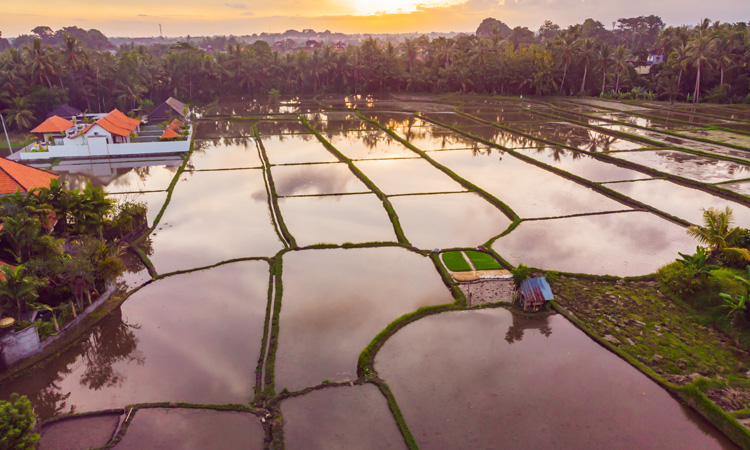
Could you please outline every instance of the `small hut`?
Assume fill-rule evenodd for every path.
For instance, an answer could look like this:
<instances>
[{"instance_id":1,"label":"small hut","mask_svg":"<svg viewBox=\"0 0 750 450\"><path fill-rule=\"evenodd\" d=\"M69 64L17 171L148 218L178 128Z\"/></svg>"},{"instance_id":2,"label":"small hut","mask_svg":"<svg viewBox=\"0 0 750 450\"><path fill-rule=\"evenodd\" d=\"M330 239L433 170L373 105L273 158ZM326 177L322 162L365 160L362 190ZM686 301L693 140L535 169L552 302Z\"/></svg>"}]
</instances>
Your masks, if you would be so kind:
<instances>
[{"instance_id":1,"label":"small hut","mask_svg":"<svg viewBox=\"0 0 750 450\"><path fill-rule=\"evenodd\" d=\"M174 118L181 119L185 117L186 105L173 97L169 97L167 100L155 108L148 116L148 120L150 124L158 124Z\"/></svg>"},{"instance_id":2,"label":"small hut","mask_svg":"<svg viewBox=\"0 0 750 450\"><path fill-rule=\"evenodd\" d=\"M59 106L47 115L47 118L52 118L50 117L57 116L66 119L71 120L75 117L82 114L82 112L76 108L73 107L67 104L64 104Z\"/></svg>"},{"instance_id":3,"label":"small hut","mask_svg":"<svg viewBox=\"0 0 750 450\"><path fill-rule=\"evenodd\" d=\"M550 301L554 299L551 289L545 277L539 277L537 278L530 278L523 281L520 285L517 292L517 300L520 307L525 311L537 311L541 309L546 301Z\"/></svg>"}]
</instances>

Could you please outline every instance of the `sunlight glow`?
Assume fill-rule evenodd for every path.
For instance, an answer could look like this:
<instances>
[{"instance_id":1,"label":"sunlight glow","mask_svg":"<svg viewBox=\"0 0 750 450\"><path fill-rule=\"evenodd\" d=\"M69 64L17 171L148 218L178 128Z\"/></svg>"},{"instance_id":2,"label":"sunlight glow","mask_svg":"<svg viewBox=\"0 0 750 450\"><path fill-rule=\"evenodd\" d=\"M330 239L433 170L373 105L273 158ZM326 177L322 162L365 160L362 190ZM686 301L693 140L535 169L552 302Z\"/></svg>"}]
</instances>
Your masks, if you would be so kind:
<instances>
[{"instance_id":1,"label":"sunlight glow","mask_svg":"<svg viewBox=\"0 0 750 450\"><path fill-rule=\"evenodd\" d=\"M380 0L376 1L366 0L352 0L352 6L356 15L370 15L388 13L407 13L416 11L421 9L448 6L462 3L466 0L425 1L409 0Z\"/></svg>"}]
</instances>

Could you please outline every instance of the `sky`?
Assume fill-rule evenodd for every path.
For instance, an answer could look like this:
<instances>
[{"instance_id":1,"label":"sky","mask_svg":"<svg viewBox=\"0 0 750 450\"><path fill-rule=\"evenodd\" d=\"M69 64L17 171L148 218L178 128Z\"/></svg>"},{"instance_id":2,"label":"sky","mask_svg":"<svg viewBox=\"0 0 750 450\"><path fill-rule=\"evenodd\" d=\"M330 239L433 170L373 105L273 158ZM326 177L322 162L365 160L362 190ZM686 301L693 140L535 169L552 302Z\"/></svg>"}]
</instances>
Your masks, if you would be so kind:
<instances>
[{"instance_id":1,"label":"sky","mask_svg":"<svg viewBox=\"0 0 750 450\"><path fill-rule=\"evenodd\" d=\"M724 22L750 21L750 1L746 0L618 0L306 0L96 0L32 0L26 1L0 0L0 31L4 37L12 37L30 32L35 26L44 25L56 29L74 25L85 29L96 28L111 37L137 37L158 36L160 23L165 36L246 35L265 32L282 32L289 29L360 33L473 32L484 18L494 17L513 27L521 25L536 31L547 18L564 27L592 17L609 27L619 18L654 14L660 16L669 25L697 24L703 17Z\"/></svg>"}]
</instances>

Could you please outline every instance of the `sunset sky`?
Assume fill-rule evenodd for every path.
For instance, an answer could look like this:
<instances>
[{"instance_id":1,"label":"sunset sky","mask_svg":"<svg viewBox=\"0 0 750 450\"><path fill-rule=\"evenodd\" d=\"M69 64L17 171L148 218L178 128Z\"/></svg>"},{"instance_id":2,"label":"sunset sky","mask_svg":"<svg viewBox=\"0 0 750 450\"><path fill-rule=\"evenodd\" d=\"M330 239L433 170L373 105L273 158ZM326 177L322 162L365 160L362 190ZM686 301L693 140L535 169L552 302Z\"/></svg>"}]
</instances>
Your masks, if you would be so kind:
<instances>
[{"instance_id":1,"label":"sunset sky","mask_svg":"<svg viewBox=\"0 0 750 450\"><path fill-rule=\"evenodd\" d=\"M548 18L564 27L591 17L601 21L608 27L618 18L654 14L659 15L669 25L695 24L703 17L726 22L750 21L750 0L716 0L709 2L694 0L444 0L437 1L395 0L319 0L315 1L295 0L130 0L126 1L94 0L87 2L67 0L40 0L22 1L0 0L0 30L5 38L27 33L35 26L44 25L57 29L64 26L74 25L84 28L95 28L110 36L154 36L159 34L158 24L162 24L166 36L235 34L239 35L309 28L349 33L388 33L442 31L474 31L483 18L496 17L512 26L521 25L535 30Z\"/></svg>"}]
</instances>

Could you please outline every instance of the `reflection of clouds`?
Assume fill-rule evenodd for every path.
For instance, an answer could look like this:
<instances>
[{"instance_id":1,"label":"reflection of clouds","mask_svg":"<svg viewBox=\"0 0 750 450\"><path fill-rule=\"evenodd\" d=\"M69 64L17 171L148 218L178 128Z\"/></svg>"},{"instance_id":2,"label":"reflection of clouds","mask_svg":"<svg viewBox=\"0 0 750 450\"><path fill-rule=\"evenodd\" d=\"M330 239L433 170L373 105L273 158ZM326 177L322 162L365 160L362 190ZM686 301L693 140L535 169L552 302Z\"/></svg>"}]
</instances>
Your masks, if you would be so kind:
<instances>
[{"instance_id":1,"label":"reflection of clouds","mask_svg":"<svg viewBox=\"0 0 750 450\"><path fill-rule=\"evenodd\" d=\"M272 168L272 172L277 194L284 196L306 194L317 194L346 193L351 191L351 187L357 186L361 188L360 191L366 191L366 189L344 164L334 164L311 165L293 166L276 166Z\"/></svg>"}]
</instances>

